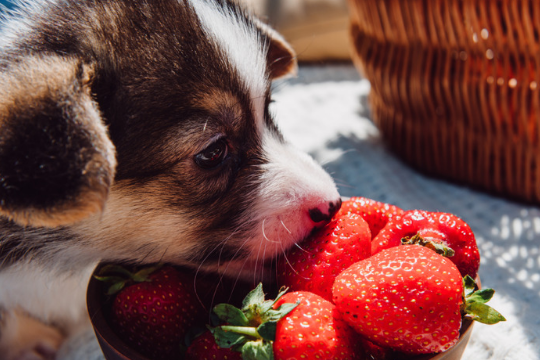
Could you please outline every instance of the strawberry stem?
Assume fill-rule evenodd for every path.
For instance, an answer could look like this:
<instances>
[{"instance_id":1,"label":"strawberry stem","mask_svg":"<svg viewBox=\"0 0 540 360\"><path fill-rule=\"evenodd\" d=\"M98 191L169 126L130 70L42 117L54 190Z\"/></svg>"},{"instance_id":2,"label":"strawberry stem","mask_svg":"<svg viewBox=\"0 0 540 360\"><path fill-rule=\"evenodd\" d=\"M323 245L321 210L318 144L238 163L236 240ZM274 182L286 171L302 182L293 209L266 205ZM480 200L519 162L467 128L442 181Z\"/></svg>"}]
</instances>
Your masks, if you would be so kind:
<instances>
[{"instance_id":1,"label":"strawberry stem","mask_svg":"<svg viewBox=\"0 0 540 360\"><path fill-rule=\"evenodd\" d=\"M441 242L434 238L423 237L419 234L415 234L414 236L410 237L405 237L401 239L401 245L418 245L426 247L434 251L443 256L447 257L451 257L455 255L455 251Z\"/></svg>"},{"instance_id":2,"label":"strawberry stem","mask_svg":"<svg viewBox=\"0 0 540 360\"><path fill-rule=\"evenodd\" d=\"M262 339L262 338L255 327L243 326L238 326L222 325L221 328L222 330L232 332L243 335L258 339Z\"/></svg>"}]
</instances>

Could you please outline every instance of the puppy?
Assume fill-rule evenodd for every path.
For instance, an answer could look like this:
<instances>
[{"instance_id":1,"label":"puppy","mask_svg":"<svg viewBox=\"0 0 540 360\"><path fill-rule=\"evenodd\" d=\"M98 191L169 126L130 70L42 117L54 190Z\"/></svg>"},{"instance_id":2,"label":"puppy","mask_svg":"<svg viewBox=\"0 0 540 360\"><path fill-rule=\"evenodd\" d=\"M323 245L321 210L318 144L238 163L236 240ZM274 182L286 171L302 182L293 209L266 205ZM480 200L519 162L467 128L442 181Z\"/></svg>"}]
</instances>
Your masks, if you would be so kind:
<instances>
[{"instance_id":1,"label":"puppy","mask_svg":"<svg viewBox=\"0 0 540 360\"><path fill-rule=\"evenodd\" d=\"M88 325L85 307L85 289L92 270L98 261L149 263L161 261L234 276L264 277L267 263L332 217L342 203L331 177L308 156L285 142L269 111L271 80L296 72L295 56L289 45L272 29L227 0L62 0L20 1L21 8L3 19L0 54L0 359L52 359L63 338Z\"/></svg>"}]
</instances>

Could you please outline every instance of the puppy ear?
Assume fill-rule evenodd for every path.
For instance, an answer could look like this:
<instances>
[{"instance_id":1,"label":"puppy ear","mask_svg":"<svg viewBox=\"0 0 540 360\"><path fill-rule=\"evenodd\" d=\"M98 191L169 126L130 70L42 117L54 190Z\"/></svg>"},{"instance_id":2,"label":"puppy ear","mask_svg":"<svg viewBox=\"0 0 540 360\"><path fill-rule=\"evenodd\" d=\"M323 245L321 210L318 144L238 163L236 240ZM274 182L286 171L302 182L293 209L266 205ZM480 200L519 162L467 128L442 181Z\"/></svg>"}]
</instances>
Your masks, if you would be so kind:
<instances>
[{"instance_id":1,"label":"puppy ear","mask_svg":"<svg viewBox=\"0 0 540 360\"><path fill-rule=\"evenodd\" d=\"M22 225L53 227L73 223L102 210L114 177L116 164L114 147L108 136L96 104L91 98L90 84L93 73L92 68L74 59L50 56L46 57L31 57L9 65L0 75L0 214Z\"/></svg>"},{"instance_id":2,"label":"puppy ear","mask_svg":"<svg viewBox=\"0 0 540 360\"><path fill-rule=\"evenodd\" d=\"M257 21L257 25L262 32L262 33L266 35L268 39L268 45L267 62L269 69L271 79L273 80L286 77L295 76L297 75L298 68L296 54L293 49L279 33L261 21Z\"/></svg>"}]
</instances>

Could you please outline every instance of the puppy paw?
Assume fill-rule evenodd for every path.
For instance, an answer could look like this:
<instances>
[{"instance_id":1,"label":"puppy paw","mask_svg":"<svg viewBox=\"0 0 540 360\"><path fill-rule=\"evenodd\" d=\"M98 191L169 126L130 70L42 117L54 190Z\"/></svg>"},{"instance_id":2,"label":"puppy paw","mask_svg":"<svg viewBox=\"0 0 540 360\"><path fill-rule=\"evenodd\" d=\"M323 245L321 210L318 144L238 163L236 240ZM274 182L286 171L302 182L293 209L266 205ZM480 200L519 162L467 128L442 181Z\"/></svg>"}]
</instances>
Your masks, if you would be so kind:
<instances>
[{"instance_id":1,"label":"puppy paw","mask_svg":"<svg viewBox=\"0 0 540 360\"><path fill-rule=\"evenodd\" d=\"M9 360L55 360L58 347L51 347L51 343L41 343L35 344L35 347L31 349L27 349L20 353L14 358L10 358Z\"/></svg>"},{"instance_id":2,"label":"puppy paw","mask_svg":"<svg viewBox=\"0 0 540 360\"><path fill-rule=\"evenodd\" d=\"M46 325L37 320L30 317L21 312L4 313L4 319L0 333L0 359L7 360L54 360L59 349L65 337L56 329Z\"/></svg>"}]
</instances>

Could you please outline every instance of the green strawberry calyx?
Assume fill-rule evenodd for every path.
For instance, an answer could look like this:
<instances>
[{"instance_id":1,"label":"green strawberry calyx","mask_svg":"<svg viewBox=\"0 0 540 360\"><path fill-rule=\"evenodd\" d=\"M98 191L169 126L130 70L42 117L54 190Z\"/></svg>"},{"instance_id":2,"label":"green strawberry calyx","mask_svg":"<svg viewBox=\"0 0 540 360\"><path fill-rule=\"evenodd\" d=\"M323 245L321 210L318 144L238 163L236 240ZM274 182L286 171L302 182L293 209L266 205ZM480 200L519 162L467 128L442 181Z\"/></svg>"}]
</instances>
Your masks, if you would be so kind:
<instances>
[{"instance_id":1,"label":"green strawberry calyx","mask_svg":"<svg viewBox=\"0 0 540 360\"><path fill-rule=\"evenodd\" d=\"M94 278L100 281L107 283L109 287L106 293L108 295L113 295L121 291L127 284L146 282L151 282L150 275L163 267L163 264L158 264L146 267L133 272L120 265L110 264L103 266L99 271L98 275L95 275Z\"/></svg>"},{"instance_id":2,"label":"green strawberry calyx","mask_svg":"<svg viewBox=\"0 0 540 360\"><path fill-rule=\"evenodd\" d=\"M464 290L463 297L463 302L461 308L461 312L464 317L473 320L486 324L495 324L502 321L506 321L503 315L496 310L485 304L493 297L495 291L489 288L479 289L474 279L471 276L467 275L463 279L463 286Z\"/></svg>"},{"instance_id":3,"label":"green strawberry calyx","mask_svg":"<svg viewBox=\"0 0 540 360\"><path fill-rule=\"evenodd\" d=\"M405 237L401 239L401 245L418 245L426 247L432 250L445 257L451 257L455 255L455 251L441 242L434 238L423 237L419 234L415 234L414 236L410 237Z\"/></svg>"},{"instance_id":4,"label":"green strawberry calyx","mask_svg":"<svg viewBox=\"0 0 540 360\"><path fill-rule=\"evenodd\" d=\"M249 293L243 301L241 309L235 307L229 304L219 304L214 307L213 311L217 316L225 325L221 325L214 327L209 327L213 334L217 344L223 348L230 348L241 353L244 360L274 360L273 343L275 339L277 322L285 316L296 307L300 303L286 303L281 305L276 309L273 308L275 304L286 292L288 288L282 288L277 296L274 300L265 300L265 295L261 283L256 288Z\"/></svg>"}]
</instances>

